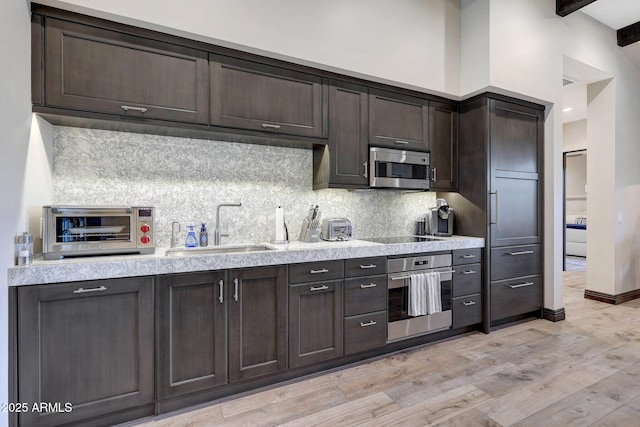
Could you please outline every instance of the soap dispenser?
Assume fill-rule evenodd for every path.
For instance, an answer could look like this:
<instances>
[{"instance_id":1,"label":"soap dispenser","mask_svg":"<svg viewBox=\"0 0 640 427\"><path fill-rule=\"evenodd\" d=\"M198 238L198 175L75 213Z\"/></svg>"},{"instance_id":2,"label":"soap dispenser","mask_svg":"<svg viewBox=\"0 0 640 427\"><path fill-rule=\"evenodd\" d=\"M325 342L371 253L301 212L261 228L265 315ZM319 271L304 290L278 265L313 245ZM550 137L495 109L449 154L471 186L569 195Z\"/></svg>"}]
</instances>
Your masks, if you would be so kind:
<instances>
[{"instance_id":1,"label":"soap dispenser","mask_svg":"<svg viewBox=\"0 0 640 427\"><path fill-rule=\"evenodd\" d=\"M208 232L205 223L202 223L199 235L199 243L201 247L207 247L208 245Z\"/></svg>"},{"instance_id":2,"label":"soap dispenser","mask_svg":"<svg viewBox=\"0 0 640 427\"><path fill-rule=\"evenodd\" d=\"M185 245L188 248L194 248L198 246L198 243L194 229L195 225L189 225L187 226L189 230L186 238Z\"/></svg>"}]
</instances>

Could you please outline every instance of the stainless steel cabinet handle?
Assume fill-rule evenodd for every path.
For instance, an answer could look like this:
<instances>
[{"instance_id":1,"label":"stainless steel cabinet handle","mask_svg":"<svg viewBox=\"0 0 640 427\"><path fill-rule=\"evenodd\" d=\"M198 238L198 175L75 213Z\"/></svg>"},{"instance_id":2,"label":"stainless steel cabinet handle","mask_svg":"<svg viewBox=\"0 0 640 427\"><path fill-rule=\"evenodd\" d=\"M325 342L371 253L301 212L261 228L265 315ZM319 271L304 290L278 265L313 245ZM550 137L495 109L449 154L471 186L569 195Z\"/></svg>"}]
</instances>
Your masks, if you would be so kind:
<instances>
[{"instance_id":1,"label":"stainless steel cabinet handle","mask_svg":"<svg viewBox=\"0 0 640 427\"><path fill-rule=\"evenodd\" d=\"M364 162L363 165L364 172L363 175L365 178L368 178L368 162Z\"/></svg>"},{"instance_id":2,"label":"stainless steel cabinet handle","mask_svg":"<svg viewBox=\"0 0 640 427\"><path fill-rule=\"evenodd\" d=\"M276 130L280 129L281 126L279 125L264 123L262 125L263 128L268 129L272 129Z\"/></svg>"},{"instance_id":3,"label":"stainless steel cabinet handle","mask_svg":"<svg viewBox=\"0 0 640 427\"><path fill-rule=\"evenodd\" d=\"M312 288L311 286L310 291L313 291L311 292L325 290L329 289L329 287L325 285L321 285L323 286L313 287Z\"/></svg>"},{"instance_id":4,"label":"stainless steel cabinet handle","mask_svg":"<svg viewBox=\"0 0 640 427\"><path fill-rule=\"evenodd\" d=\"M378 287L377 286L377 284L373 283L369 283L371 284L362 284L360 285L361 289L365 289Z\"/></svg>"},{"instance_id":5,"label":"stainless steel cabinet handle","mask_svg":"<svg viewBox=\"0 0 640 427\"><path fill-rule=\"evenodd\" d=\"M476 302L474 301L470 301L466 302L461 303L465 306L471 306L476 304Z\"/></svg>"},{"instance_id":6,"label":"stainless steel cabinet handle","mask_svg":"<svg viewBox=\"0 0 640 427\"><path fill-rule=\"evenodd\" d=\"M462 271L463 276L464 275L474 274L477 272L474 270L468 270L466 271Z\"/></svg>"},{"instance_id":7,"label":"stainless steel cabinet handle","mask_svg":"<svg viewBox=\"0 0 640 427\"><path fill-rule=\"evenodd\" d=\"M220 280L219 283L219 302L222 304L224 302L223 291L223 287L224 283L223 280Z\"/></svg>"},{"instance_id":8,"label":"stainless steel cabinet handle","mask_svg":"<svg viewBox=\"0 0 640 427\"><path fill-rule=\"evenodd\" d=\"M104 286L99 286L101 287L85 289L83 288L79 288L72 292L75 294L87 293L92 292L100 292L105 291L108 289Z\"/></svg>"},{"instance_id":9,"label":"stainless steel cabinet handle","mask_svg":"<svg viewBox=\"0 0 640 427\"><path fill-rule=\"evenodd\" d=\"M507 253L508 255L513 256L524 255L528 254L532 254L535 252L531 250L526 250L526 251L508 252Z\"/></svg>"},{"instance_id":10,"label":"stainless steel cabinet handle","mask_svg":"<svg viewBox=\"0 0 640 427\"><path fill-rule=\"evenodd\" d=\"M239 297L238 290L239 292L239 288L238 279L234 279L234 300L237 301L238 301Z\"/></svg>"},{"instance_id":11,"label":"stainless steel cabinet handle","mask_svg":"<svg viewBox=\"0 0 640 427\"><path fill-rule=\"evenodd\" d=\"M130 110L134 111L138 111L142 113L143 114L147 112L148 110L147 108L139 107L135 107L123 105L123 106L120 107L126 112L127 112Z\"/></svg>"},{"instance_id":12,"label":"stainless steel cabinet handle","mask_svg":"<svg viewBox=\"0 0 640 427\"><path fill-rule=\"evenodd\" d=\"M367 322L360 322L360 326L362 327L366 327L375 325L378 323L375 321L371 321Z\"/></svg>"},{"instance_id":13,"label":"stainless steel cabinet handle","mask_svg":"<svg viewBox=\"0 0 640 427\"><path fill-rule=\"evenodd\" d=\"M327 273L330 271L326 269L321 269L319 270L310 270L310 274L318 274Z\"/></svg>"},{"instance_id":14,"label":"stainless steel cabinet handle","mask_svg":"<svg viewBox=\"0 0 640 427\"><path fill-rule=\"evenodd\" d=\"M532 286L535 284L532 282L527 282L523 283L514 285L509 285L508 284L509 288L513 289L525 287Z\"/></svg>"},{"instance_id":15,"label":"stainless steel cabinet handle","mask_svg":"<svg viewBox=\"0 0 640 427\"><path fill-rule=\"evenodd\" d=\"M435 168L432 168L432 181L437 181L437 168L433 167Z\"/></svg>"},{"instance_id":16,"label":"stainless steel cabinet handle","mask_svg":"<svg viewBox=\"0 0 640 427\"><path fill-rule=\"evenodd\" d=\"M360 268L363 269L370 269L375 268L378 266L374 264L370 264L368 265L360 265Z\"/></svg>"},{"instance_id":17,"label":"stainless steel cabinet handle","mask_svg":"<svg viewBox=\"0 0 640 427\"><path fill-rule=\"evenodd\" d=\"M496 196L495 197L495 203L496 204L492 205L491 212L491 216L495 216L495 221L490 220L490 224L498 225L498 191L496 190L495 192L491 192L488 194Z\"/></svg>"},{"instance_id":18,"label":"stainless steel cabinet handle","mask_svg":"<svg viewBox=\"0 0 640 427\"><path fill-rule=\"evenodd\" d=\"M409 142L400 140L396 140L395 142L396 144L407 145L411 143Z\"/></svg>"},{"instance_id":19,"label":"stainless steel cabinet handle","mask_svg":"<svg viewBox=\"0 0 640 427\"><path fill-rule=\"evenodd\" d=\"M476 258L476 255L470 254L466 254L461 256L463 257L461 258L467 259Z\"/></svg>"}]
</instances>

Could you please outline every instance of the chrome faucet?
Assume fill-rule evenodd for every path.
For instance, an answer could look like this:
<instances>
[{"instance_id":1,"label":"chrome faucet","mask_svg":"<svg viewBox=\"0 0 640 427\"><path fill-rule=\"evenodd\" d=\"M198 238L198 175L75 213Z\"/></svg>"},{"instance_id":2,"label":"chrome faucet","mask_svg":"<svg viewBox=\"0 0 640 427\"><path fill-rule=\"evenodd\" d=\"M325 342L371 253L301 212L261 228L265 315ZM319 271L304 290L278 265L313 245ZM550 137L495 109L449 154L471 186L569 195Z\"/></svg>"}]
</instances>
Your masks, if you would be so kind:
<instances>
[{"instance_id":1,"label":"chrome faucet","mask_svg":"<svg viewBox=\"0 0 640 427\"><path fill-rule=\"evenodd\" d=\"M180 225L177 221L173 221L171 224L172 229L171 232L171 248L173 248L178 247L180 243L178 234L181 230L181 226ZM177 233L176 230L176 224L177 226Z\"/></svg>"},{"instance_id":2,"label":"chrome faucet","mask_svg":"<svg viewBox=\"0 0 640 427\"><path fill-rule=\"evenodd\" d=\"M214 234L214 246L219 246L221 242L221 237L227 237L230 235L227 233L221 233L220 228L220 207L238 207L243 206L241 202L234 204L218 204L216 211L216 220Z\"/></svg>"}]
</instances>

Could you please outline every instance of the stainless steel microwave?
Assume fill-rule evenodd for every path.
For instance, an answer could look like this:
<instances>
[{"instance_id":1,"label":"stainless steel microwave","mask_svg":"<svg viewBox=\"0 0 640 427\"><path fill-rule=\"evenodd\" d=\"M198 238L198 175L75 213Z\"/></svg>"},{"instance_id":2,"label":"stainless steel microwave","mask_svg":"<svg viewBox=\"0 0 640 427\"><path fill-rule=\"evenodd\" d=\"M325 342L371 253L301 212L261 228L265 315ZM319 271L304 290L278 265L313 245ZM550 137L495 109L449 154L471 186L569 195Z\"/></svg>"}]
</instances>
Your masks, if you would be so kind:
<instances>
[{"instance_id":1,"label":"stainless steel microwave","mask_svg":"<svg viewBox=\"0 0 640 427\"><path fill-rule=\"evenodd\" d=\"M147 254L155 252L154 214L154 207L106 206L44 206L42 216L43 256L45 260L58 259L66 257L73 257L114 254Z\"/></svg>"},{"instance_id":2,"label":"stainless steel microwave","mask_svg":"<svg viewBox=\"0 0 640 427\"><path fill-rule=\"evenodd\" d=\"M430 154L425 152L417 152L383 148L377 147L370 147L369 178L369 183L370 187L384 188L429 190L430 186Z\"/></svg>"}]
</instances>

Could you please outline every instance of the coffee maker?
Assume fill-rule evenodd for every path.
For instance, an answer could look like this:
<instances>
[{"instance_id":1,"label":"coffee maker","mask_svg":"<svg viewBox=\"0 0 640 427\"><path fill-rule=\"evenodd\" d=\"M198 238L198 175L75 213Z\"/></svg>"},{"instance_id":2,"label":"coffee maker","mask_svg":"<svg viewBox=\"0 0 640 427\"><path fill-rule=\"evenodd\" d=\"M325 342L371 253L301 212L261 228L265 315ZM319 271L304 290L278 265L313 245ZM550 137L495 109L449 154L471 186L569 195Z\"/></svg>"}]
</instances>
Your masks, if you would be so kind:
<instances>
[{"instance_id":1,"label":"coffee maker","mask_svg":"<svg viewBox=\"0 0 640 427\"><path fill-rule=\"evenodd\" d=\"M436 206L431 208L428 214L429 234L437 236L451 236L453 233L453 223L454 213L452 207L451 209L445 199L439 198L436 201Z\"/></svg>"}]
</instances>

